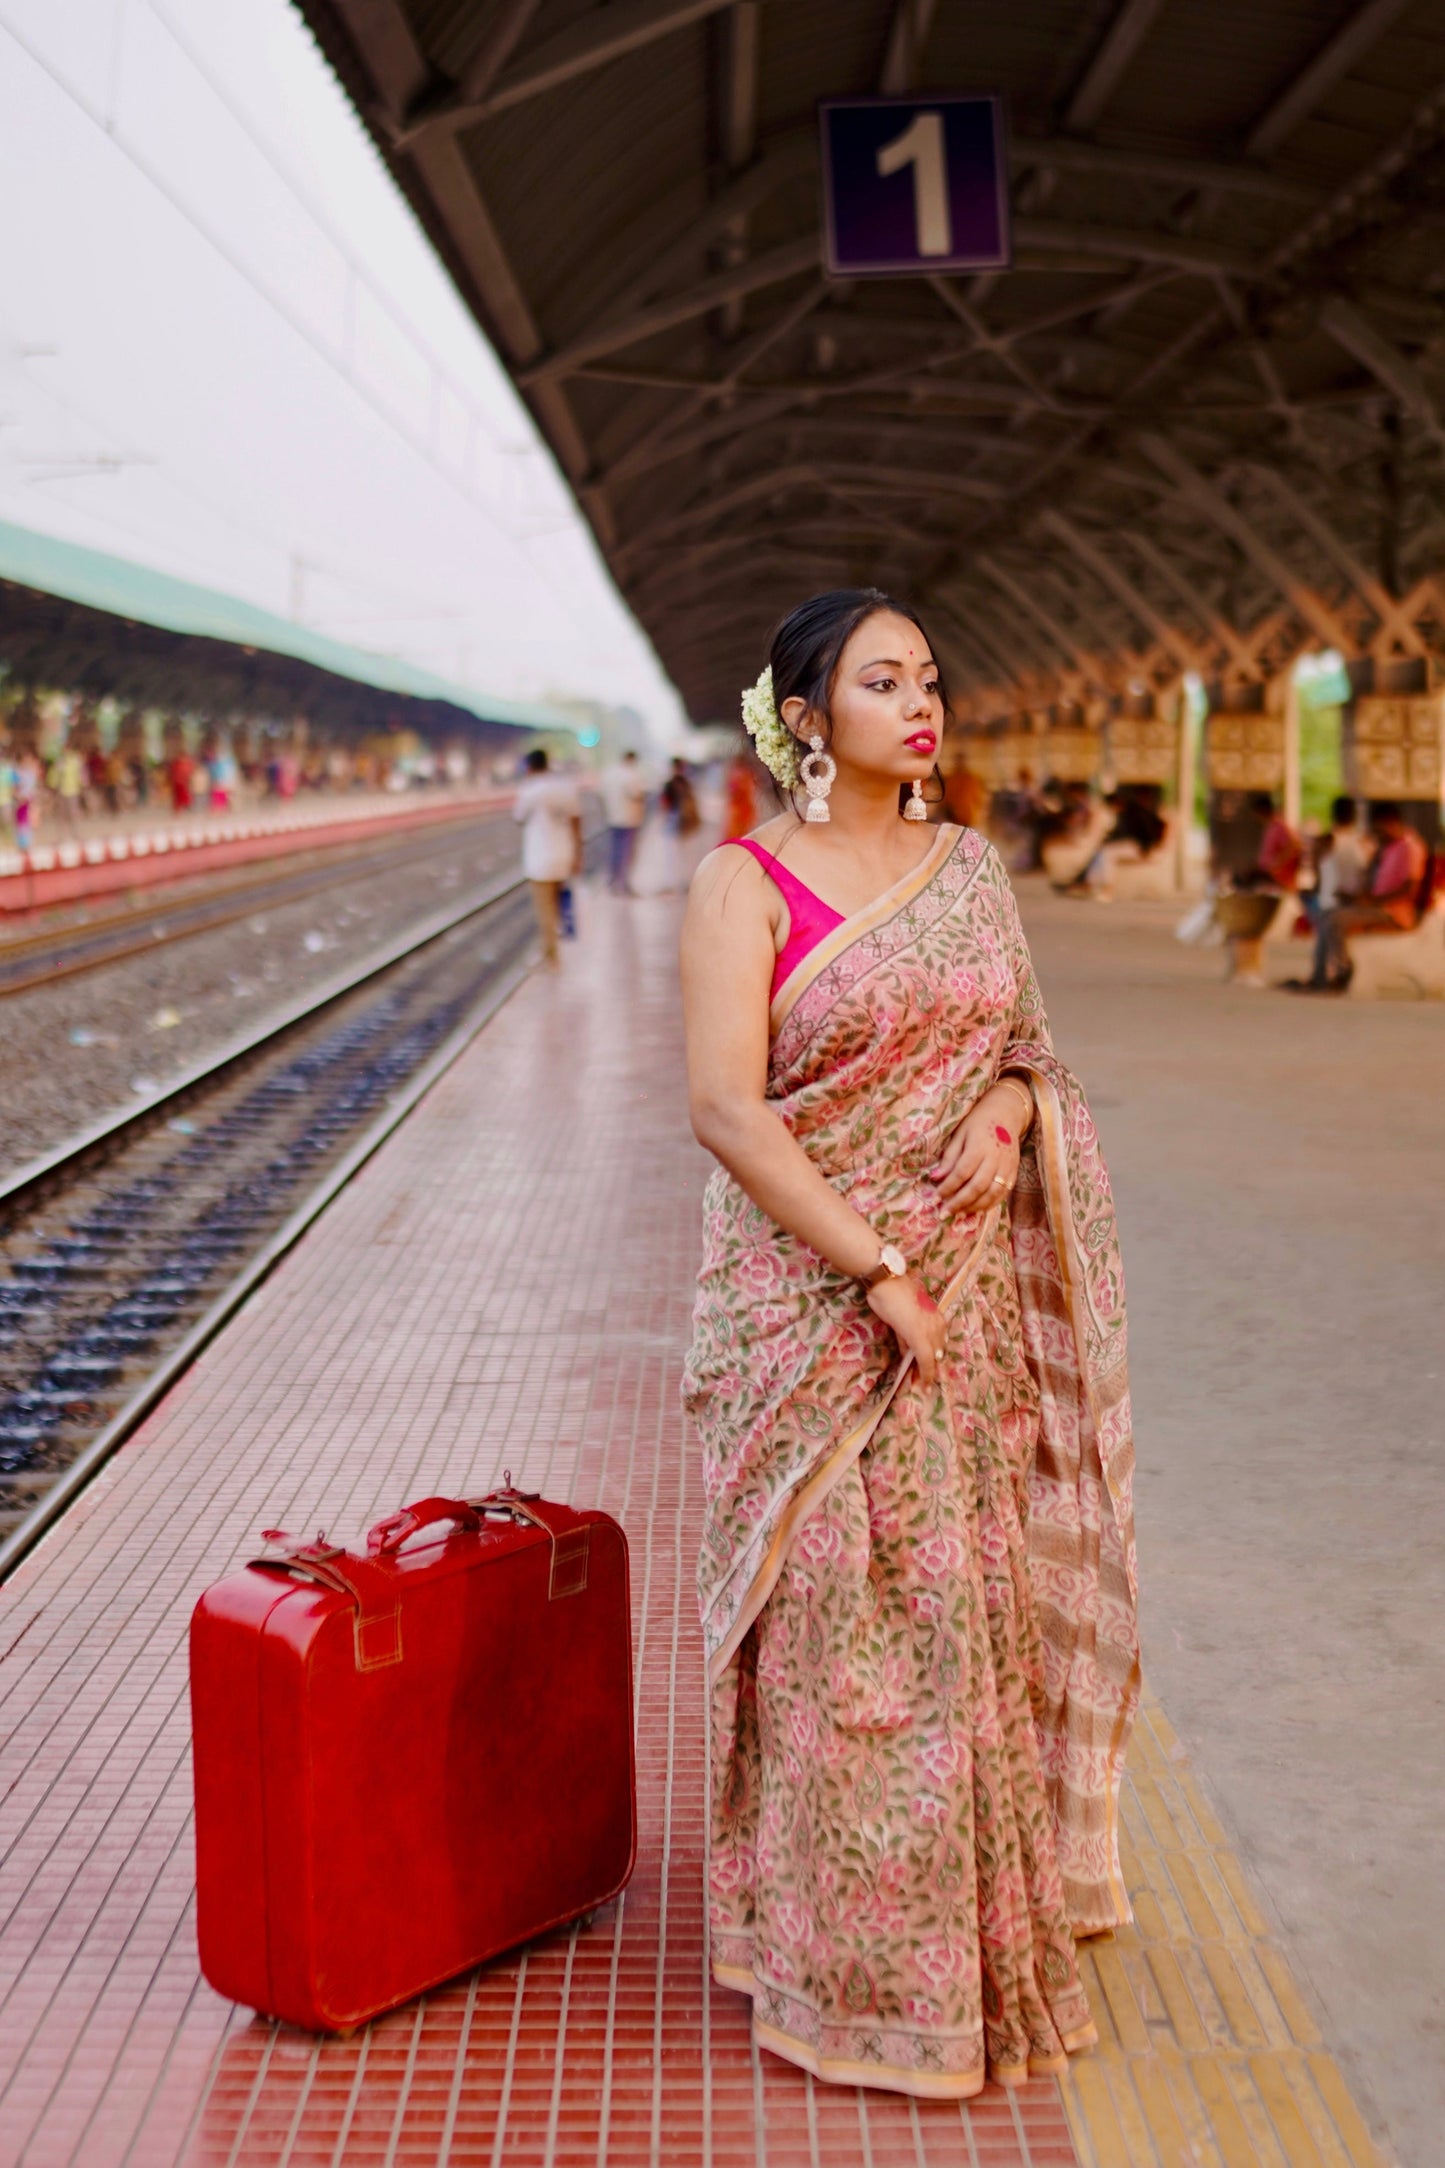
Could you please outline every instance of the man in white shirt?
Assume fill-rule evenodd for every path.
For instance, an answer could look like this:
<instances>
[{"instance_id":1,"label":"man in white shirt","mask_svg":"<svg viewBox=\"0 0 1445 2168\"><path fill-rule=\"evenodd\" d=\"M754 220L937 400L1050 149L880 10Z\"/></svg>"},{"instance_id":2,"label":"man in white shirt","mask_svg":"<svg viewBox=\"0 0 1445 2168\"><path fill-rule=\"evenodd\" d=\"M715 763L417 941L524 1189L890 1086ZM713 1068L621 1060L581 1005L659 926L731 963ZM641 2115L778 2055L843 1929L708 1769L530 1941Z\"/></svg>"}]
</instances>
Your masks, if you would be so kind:
<instances>
[{"instance_id":1,"label":"man in white shirt","mask_svg":"<svg viewBox=\"0 0 1445 2168\"><path fill-rule=\"evenodd\" d=\"M601 778L601 790L608 827L609 855L609 887L614 894L630 894L630 874L639 831L645 816L647 796L646 787L636 753L628 749L621 760L604 771Z\"/></svg>"},{"instance_id":2,"label":"man in white shirt","mask_svg":"<svg viewBox=\"0 0 1445 2168\"><path fill-rule=\"evenodd\" d=\"M582 859L581 803L577 788L565 777L551 773L546 749L535 748L526 755L527 774L516 792L512 815L522 826L522 871L530 884L546 962L550 968L558 964L559 897L561 889L580 870Z\"/></svg>"}]
</instances>

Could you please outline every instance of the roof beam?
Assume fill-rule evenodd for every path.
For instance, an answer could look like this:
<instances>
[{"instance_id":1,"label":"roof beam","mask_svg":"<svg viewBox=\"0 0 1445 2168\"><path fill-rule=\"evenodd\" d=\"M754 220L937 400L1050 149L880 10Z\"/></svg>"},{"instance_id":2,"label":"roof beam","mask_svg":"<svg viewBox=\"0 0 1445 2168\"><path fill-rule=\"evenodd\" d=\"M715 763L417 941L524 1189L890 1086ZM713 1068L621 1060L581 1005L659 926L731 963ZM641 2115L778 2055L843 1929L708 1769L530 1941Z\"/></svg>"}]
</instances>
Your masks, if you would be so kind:
<instances>
[{"instance_id":1,"label":"roof beam","mask_svg":"<svg viewBox=\"0 0 1445 2168\"><path fill-rule=\"evenodd\" d=\"M1065 115L1065 127L1084 132L1095 125L1110 97L1133 61L1162 5L1162 0L1123 0L1073 95Z\"/></svg>"},{"instance_id":2,"label":"roof beam","mask_svg":"<svg viewBox=\"0 0 1445 2168\"><path fill-rule=\"evenodd\" d=\"M1253 126L1244 148L1253 157L1266 157L1284 141L1376 41L1411 0L1365 0L1300 72L1294 75L1286 89Z\"/></svg>"},{"instance_id":3,"label":"roof beam","mask_svg":"<svg viewBox=\"0 0 1445 2168\"><path fill-rule=\"evenodd\" d=\"M938 0L894 0L894 9L878 87L883 95L896 96L910 89L916 81Z\"/></svg>"},{"instance_id":4,"label":"roof beam","mask_svg":"<svg viewBox=\"0 0 1445 2168\"><path fill-rule=\"evenodd\" d=\"M1296 612L1297 616L1330 645L1348 654L1351 644L1347 633L1320 597L1301 579L1213 484L1205 479L1170 441L1153 433L1143 433L1138 440L1141 448L1177 486L1183 496L1233 541Z\"/></svg>"},{"instance_id":5,"label":"roof beam","mask_svg":"<svg viewBox=\"0 0 1445 2168\"><path fill-rule=\"evenodd\" d=\"M1162 264L1212 279L1222 274L1248 284L1267 275L1263 265L1223 245L1159 229L1019 217L1013 221L1013 236L1018 247Z\"/></svg>"},{"instance_id":6,"label":"roof beam","mask_svg":"<svg viewBox=\"0 0 1445 2168\"><path fill-rule=\"evenodd\" d=\"M1119 175L1175 186L1180 189L1241 193L1311 208L1323 201L1321 189L1242 164L1169 156L1116 148L1064 137L1038 138L1010 136L1010 162L1015 171L1044 166L1054 170Z\"/></svg>"},{"instance_id":7,"label":"roof beam","mask_svg":"<svg viewBox=\"0 0 1445 2168\"><path fill-rule=\"evenodd\" d=\"M1039 626L1068 667L1076 669L1091 683L1097 680L1097 664L1077 643L1074 638L1026 588L986 553L976 553L970 559L970 568L979 572L1006 595Z\"/></svg>"},{"instance_id":8,"label":"roof beam","mask_svg":"<svg viewBox=\"0 0 1445 2168\"><path fill-rule=\"evenodd\" d=\"M914 494L923 497L938 493L997 504L1008 494L1002 485L966 477L912 472L896 467L870 467L849 461L838 461L836 475L821 461L770 468L713 493L705 493L650 526L636 528L622 545L618 556L629 558L665 539L755 502L760 497L777 496L794 489L810 489L823 495Z\"/></svg>"},{"instance_id":9,"label":"roof beam","mask_svg":"<svg viewBox=\"0 0 1445 2168\"><path fill-rule=\"evenodd\" d=\"M1398 639L1409 655L1422 656L1427 653L1426 644L1411 620L1409 613L1361 563L1336 531L1275 467L1250 464L1249 469L1272 491L1284 509L1315 542L1320 550L1358 593L1378 619L1382 637Z\"/></svg>"},{"instance_id":10,"label":"roof beam","mask_svg":"<svg viewBox=\"0 0 1445 2168\"><path fill-rule=\"evenodd\" d=\"M463 101L481 101L489 93L526 30L540 0L503 0L486 29L481 43L460 80L459 91Z\"/></svg>"},{"instance_id":11,"label":"roof beam","mask_svg":"<svg viewBox=\"0 0 1445 2168\"><path fill-rule=\"evenodd\" d=\"M1159 642L1183 669L1197 669L1199 658L1196 650L1113 563L1108 554L1056 509L1051 507L1042 514L1040 524L1059 539L1073 554Z\"/></svg>"},{"instance_id":12,"label":"roof beam","mask_svg":"<svg viewBox=\"0 0 1445 2168\"><path fill-rule=\"evenodd\" d=\"M1321 308L1319 321L1335 341L1365 366L1398 399L1402 407L1424 428L1437 446L1445 446L1445 434L1430 391L1416 367L1346 299L1335 295Z\"/></svg>"},{"instance_id":13,"label":"roof beam","mask_svg":"<svg viewBox=\"0 0 1445 2168\"><path fill-rule=\"evenodd\" d=\"M731 4L733 0L614 0L611 6L596 8L528 52L482 98L454 93L423 111L399 136L399 149L438 129L456 130L530 100L703 19Z\"/></svg>"},{"instance_id":14,"label":"roof beam","mask_svg":"<svg viewBox=\"0 0 1445 2168\"><path fill-rule=\"evenodd\" d=\"M1146 534L1132 530L1118 530L1118 535L1170 590L1213 640L1233 659L1238 668L1248 671L1252 666L1251 651L1228 620L1205 600L1197 581L1180 572L1168 555Z\"/></svg>"},{"instance_id":15,"label":"roof beam","mask_svg":"<svg viewBox=\"0 0 1445 2168\"><path fill-rule=\"evenodd\" d=\"M608 293L606 320L620 316L695 270L704 250L739 219L747 216L789 181L816 168L817 148L816 130L795 131L768 145L760 156L730 179L671 241L659 246L653 210L604 242L607 258L620 259L618 284Z\"/></svg>"},{"instance_id":16,"label":"roof beam","mask_svg":"<svg viewBox=\"0 0 1445 2168\"><path fill-rule=\"evenodd\" d=\"M608 323L596 325L563 348L541 359L519 375L524 386L572 374L580 365L639 342L710 312L729 301L819 268L819 236L814 233L702 280L682 293L649 304Z\"/></svg>"}]
</instances>

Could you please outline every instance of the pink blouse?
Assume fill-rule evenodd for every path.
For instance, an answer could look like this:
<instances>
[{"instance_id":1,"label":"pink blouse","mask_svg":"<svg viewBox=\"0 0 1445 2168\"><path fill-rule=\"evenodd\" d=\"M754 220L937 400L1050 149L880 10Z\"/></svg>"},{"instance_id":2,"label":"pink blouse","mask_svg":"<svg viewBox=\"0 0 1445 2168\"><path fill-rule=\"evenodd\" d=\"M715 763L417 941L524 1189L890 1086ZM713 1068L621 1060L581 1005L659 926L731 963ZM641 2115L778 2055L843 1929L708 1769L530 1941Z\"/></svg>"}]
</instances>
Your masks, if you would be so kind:
<instances>
[{"instance_id":1,"label":"pink blouse","mask_svg":"<svg viewBox=\"0 0 1445 2168\"><path fill-rule=\"evenodd\" d=\"M745 837L727 839L748 851L772 879L788 905L790 924L787 941L777 957L769 995L773 999L801 960L838 925L842 924L845 916L829 906L760 843Z\"/></svg>"}]
</instances>

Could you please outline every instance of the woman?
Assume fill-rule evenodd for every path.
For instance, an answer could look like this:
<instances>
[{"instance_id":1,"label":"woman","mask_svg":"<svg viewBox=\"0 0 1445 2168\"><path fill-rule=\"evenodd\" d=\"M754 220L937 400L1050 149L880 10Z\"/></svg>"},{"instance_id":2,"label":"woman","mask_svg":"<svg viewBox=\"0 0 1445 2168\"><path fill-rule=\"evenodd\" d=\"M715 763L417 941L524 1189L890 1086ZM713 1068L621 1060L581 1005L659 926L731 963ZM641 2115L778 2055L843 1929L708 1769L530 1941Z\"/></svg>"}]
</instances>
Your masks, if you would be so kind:
<instances>
[{"instance_id":1,"label":"woman","mask_svg":"<svg viewBox=\"0 0 1445 2168\"><path fill-rule=\"evenodd\" d=\"M1073 1939L1130 1917L1116 1859L1115 1796L1138 1684L1122 1282L1108 1185L1085 1102L1052 1050L1007 875L976 832L920 820L947 709L938 671L918 618L871 589L820 595L785 618L744 716L785 795L802 779L810 804L711 854L695 878L684 936L684 986L694 1130L721 1162L705 1197L704 1258L684 1392L704 1445L706 1506L700 1587L712 1695L711 1951L716 1979L751 1996L758 2042L824 2078L954 2098L1049 2067L1094 2039Z\"/></svg>"}]
</instances>

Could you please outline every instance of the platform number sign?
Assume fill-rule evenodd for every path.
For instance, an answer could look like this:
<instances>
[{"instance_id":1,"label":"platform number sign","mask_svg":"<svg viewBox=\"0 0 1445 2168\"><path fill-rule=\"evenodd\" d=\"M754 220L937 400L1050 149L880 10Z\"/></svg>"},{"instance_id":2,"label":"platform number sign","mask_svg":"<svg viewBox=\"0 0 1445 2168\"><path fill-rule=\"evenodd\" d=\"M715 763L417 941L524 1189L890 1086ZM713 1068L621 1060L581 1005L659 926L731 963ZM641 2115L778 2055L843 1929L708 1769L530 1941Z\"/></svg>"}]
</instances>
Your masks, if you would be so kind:
<instances>
[{"instance_id":1,"label":"platform number sign","mask_svg":"<svg viewBox=\"0 0 1445 2168\"><path fill-rule=\"evenodd\" d=\"M989 95L943 95L825 101L820 108L829 271L836 275L903 275L1006 268L1010 261L1006 147L1001 100Z\"/></svg>"}]
</instances>

